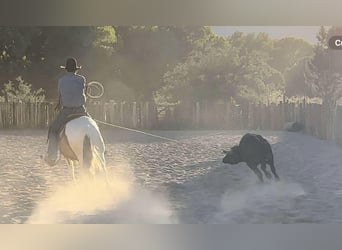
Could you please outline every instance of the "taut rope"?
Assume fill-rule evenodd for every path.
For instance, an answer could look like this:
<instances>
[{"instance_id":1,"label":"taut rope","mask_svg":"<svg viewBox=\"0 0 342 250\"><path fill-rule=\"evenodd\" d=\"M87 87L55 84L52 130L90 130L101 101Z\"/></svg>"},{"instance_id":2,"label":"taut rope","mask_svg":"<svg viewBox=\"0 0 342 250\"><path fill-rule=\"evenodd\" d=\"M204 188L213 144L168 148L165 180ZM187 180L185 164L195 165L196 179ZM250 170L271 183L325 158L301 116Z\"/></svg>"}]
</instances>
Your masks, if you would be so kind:
<instances>
[{"instance_id":1,"label":"taut rope","mask_svg":"<svg viewBox=\"0 0 342 250\"><path fill-rule=\"evenodd\" d=\"M133 132L139 133L144 135L153 137L165 140L175 142L179 142L176 140L165 137L152 134L137 130L113 124L101 121L95 119L93 119L97 122L108 126L122 129L127 130Z\"/></svg>"},{"instance_id":2,"label":"taut rope","mask_svg":"<svg viewBox=\"0 0 342 250\"><path fill-rule=\"evenodd\" d=\"M93 81L88 83L88 87L87 92L88 97L95 99L102 97L102 96L104 92L104 88L102 84L96 81ZM179 142L176 140L165 137L152 134L137 130L109 123L101 121L94 119L97 122L108 126L126 130L133 132L139 133L144 135L153 137L165 140L175 142ZM99 90L100 93L97 95L91 95L91 90L90 90L92 87L98 90Z\"/></svg>"}]
</instances>

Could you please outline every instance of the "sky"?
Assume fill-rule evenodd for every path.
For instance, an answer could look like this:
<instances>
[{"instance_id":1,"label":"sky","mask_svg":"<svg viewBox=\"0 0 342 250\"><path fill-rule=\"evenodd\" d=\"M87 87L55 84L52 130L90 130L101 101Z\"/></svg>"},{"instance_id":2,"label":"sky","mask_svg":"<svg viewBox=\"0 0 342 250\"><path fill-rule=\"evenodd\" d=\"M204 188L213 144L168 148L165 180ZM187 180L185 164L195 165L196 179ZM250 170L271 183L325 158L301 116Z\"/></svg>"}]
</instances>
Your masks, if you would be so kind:
<instances>
[{"instance_id":1,"label":"sky","mask_svg":"<svg viewBox=\"0 0 342 250\"><path fill-rule=\"evenodd\" d=\"M318 33L320 26L212 26L212 31L219 35L227 36L232 34L237 31L240 31L246 33L256 33L265 32L269 34L273 39L277 39L289 36L295 37L302 38L315 45L316 41L316 34Z\"/></svg>"}]
</instances>

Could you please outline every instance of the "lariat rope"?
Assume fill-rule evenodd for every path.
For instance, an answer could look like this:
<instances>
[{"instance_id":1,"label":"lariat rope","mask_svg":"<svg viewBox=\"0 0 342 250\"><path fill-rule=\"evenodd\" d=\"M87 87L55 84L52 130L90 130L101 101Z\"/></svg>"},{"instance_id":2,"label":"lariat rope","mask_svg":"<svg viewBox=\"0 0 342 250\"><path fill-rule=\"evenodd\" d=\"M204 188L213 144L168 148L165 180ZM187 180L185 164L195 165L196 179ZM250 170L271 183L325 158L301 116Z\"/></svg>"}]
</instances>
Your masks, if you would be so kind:
<instances>
[{"instance_id":1,"label":"lariat rope","mask_svg":"<svg viewBox=\"0 0 342 250\"><path fill-rule=\"evenodd\" d=\"M93 81L88 83L87 95L91 98L96 99L101 98L104 93L104 88L102 84L96 81ZM134 129L132 129L125 127L109 123L94 119L97 122L108 126L126 130L133 132L142 134L144 135L153 137L169 141L174 142L179 142L176 140L165 137L156 135L149 133L148 133ZM91 88L93 88L97 89L100 93L97 95L92 95L91 92Z\"/></svg>"},{"instance_id":2,"label":"lariat rope","mask_svg":"<svg viewBox=\"0 0 342 250\"><path fill-rule=\"evenodd\" d=\"M165 140L175 142L179 142L176 140L165 137L152 134L137 130L113 124L101 121L95 119L93 119L97 122L108 126L117 128L127 130L133 132L139 133L144 135L153 137Z\"/></svg>"}]
</instances>

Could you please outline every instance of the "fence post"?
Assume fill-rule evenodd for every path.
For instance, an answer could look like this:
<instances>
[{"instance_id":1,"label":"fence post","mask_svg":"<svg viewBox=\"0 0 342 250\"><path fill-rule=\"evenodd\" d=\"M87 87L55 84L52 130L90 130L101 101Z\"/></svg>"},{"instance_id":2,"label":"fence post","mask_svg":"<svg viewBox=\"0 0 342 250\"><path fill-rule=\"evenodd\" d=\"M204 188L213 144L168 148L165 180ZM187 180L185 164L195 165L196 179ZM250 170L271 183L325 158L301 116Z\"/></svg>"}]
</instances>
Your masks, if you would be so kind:
<instances>
[{"instance_id":1,"label":"fence post","mask_svg":"<svg viewBox=\"0 0 342 250\"><path fill-rule=\"evenodd\" d=\"M137 128L137 122L138 124L137 115L137 103L135 102L133 102L132 107L132 124L133 128Z\"/></svg>"},{"instance_id":2,"label":"fence post","mask_svg":"<svg viewBox=\"0 0 342 250\"><path fill-rule=\"evenodd\" d=\"M331 138L333 143L336 144L336 118L337 110L337 106L335 106L332 111L332 115L331 130Z\"/></svg>"},{"instance_id":3,"label":"fence post","mask_svg":"<svg viewBox=\"0 0 342 250\"><path fill-rule=\"evenodd\" d=\"M179 128L188 128L197 129L201 128L214 129L272 129L270 130L282 129L285 122L292 121L297 121L305 124L305 132L314 136L331 141L336 144L342 143L342 133L339 132L339 124L342 119L341 110L338 106L332 109L329 105L307 103L304 99L304 101L295 103L281 102L278 105L273 103L269 105L248 103L239 107L233 107L232 103L226 101L222 103L216 102L201 101L191 102L184 102L180 105L175 107L170 107L166 110L164 119L167 123L180 126ZM160 125L157 105L152 102L136 102L128 103L124 102L116 103L93 103L91 102L88 107L95 119L100 119L112 123L135 128L153 129ZM54 104L46 102L24 103L5 102L0 104L0 128L46 128L55 116Z\"/></svg>"},{"instance_id":4,"label":"fence post","mask_svg":"<svg viewBox=\"0 0 342 250\"><path fill-rule=\"evenodd\" d=\"M197 101L196 100L195 107L195 128L197 128L197 130L200 126L200 103Z\"/></svg>"}]
</instances>

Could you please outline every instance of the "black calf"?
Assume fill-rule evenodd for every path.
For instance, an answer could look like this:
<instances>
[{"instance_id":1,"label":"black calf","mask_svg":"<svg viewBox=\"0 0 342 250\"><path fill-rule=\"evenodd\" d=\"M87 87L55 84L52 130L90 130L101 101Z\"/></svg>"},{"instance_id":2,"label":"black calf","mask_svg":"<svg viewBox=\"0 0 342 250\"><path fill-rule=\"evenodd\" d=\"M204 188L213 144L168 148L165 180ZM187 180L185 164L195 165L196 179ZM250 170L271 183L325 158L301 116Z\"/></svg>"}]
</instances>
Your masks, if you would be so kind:
<instances>
[{"instance_id":1,"label":"black calf","mask_svg":"<svg viewBox=\"0 0 342 250\"><path fill-rule=\"evenodd\" d=\"M268 164L275 178L279 181L279 177L276 172L274 164L273 154L270 143L260 135L247 133L242 137L238 146L232 147L230 151L223 151L226 155L223 159L223 163L233 164L237 164L241 162L245 162L248 166L258 177L261 182L263 182L263 175L257 167L261 163L261 169L264 173L266 177L270 179L272 176L266 169L266 164Z\"/></svg>"}]
</instances>

